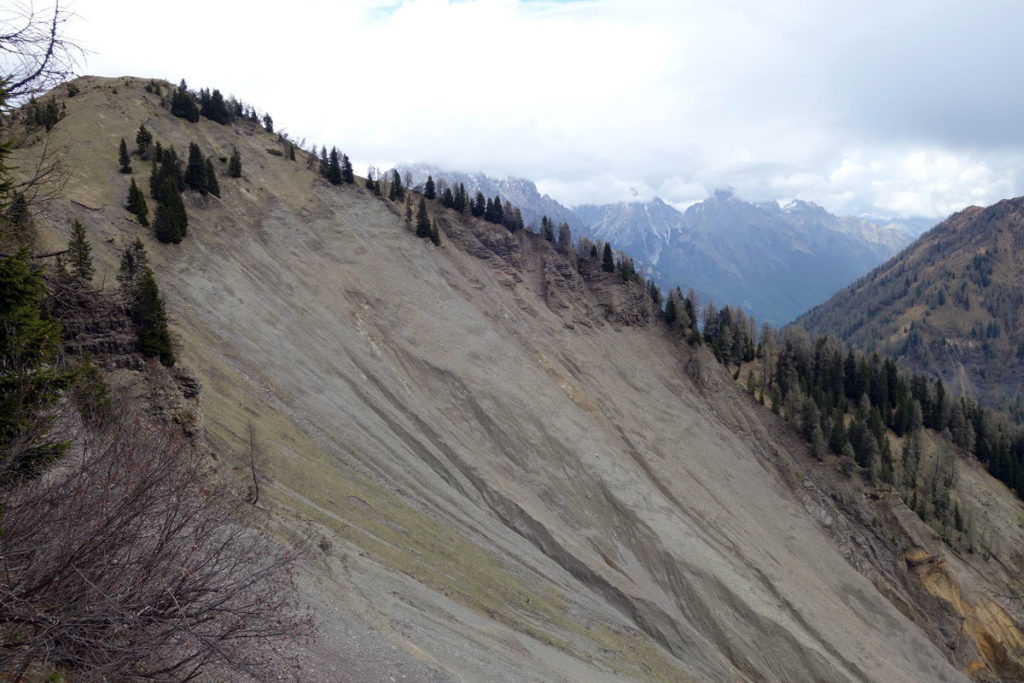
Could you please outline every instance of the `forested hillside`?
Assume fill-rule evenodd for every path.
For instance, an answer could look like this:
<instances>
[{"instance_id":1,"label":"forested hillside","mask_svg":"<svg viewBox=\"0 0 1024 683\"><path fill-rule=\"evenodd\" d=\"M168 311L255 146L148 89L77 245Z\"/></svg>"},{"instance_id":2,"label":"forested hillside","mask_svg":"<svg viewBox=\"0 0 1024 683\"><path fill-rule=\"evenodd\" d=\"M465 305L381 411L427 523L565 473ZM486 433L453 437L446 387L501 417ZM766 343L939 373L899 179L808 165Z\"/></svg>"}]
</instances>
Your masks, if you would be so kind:
<instances>
[{"instance_id":1,"label":"forested hillside","mask_svg":"<svg viewBox=\"0 0 1024 683\"><path fill-rule=\"evenodd\" d=\"M800 317L796 322L814 332L830 334L867 351L890 356L911 370L941 378L955 394L971 397L1010 413L1019 422L1024 416L1024 198L1007 199L987 208L971 207L950 217L894 258L865 276L825 303Z\"/></svg>"}]
</instances>

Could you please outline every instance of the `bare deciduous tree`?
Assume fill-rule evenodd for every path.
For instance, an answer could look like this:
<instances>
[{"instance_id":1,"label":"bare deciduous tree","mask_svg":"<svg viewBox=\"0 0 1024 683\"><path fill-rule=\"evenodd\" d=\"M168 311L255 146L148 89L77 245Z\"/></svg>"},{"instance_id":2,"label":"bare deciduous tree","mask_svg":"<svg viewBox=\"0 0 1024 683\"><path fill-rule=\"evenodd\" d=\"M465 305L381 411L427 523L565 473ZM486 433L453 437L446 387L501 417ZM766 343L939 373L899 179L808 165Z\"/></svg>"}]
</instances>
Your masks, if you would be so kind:
<instances>
[{"instance_id":1,"label":"bare deciduous tree","mask_svg":"<svg viewBox=\"0 0 1024 683\"><path fill-rule=\"evenodd\" d=\"M31 0L27 0L0 11L0 71L6 81L4 87L6 102L0 101L0 105L5 108L18 105L27 99L48 89L72 76L77 56L83 52L79 47L62 35L63 28L71 16L64 5L59 2L39 10Z\"/></svg>"},{"instance_id":2,"label":"bare deciduous tree","mask_svg":"<svg viewBox=\"0 0 1024 683\"><path fill-rule=\"evenodd\" d=\"M3 496L3 532L0 536L0 678L18 680L28 674L63 670L82 680L152 679L189 680L214 667L264 678L283 673L295 666L282 649L311 631L311 624L295 608L289 568L297 555L244 523L239 503L212 481L201 454L183 439L122 413L103 428L82 431L72 437L73 450L47 474Z\"/></svg>"}]
</instances>

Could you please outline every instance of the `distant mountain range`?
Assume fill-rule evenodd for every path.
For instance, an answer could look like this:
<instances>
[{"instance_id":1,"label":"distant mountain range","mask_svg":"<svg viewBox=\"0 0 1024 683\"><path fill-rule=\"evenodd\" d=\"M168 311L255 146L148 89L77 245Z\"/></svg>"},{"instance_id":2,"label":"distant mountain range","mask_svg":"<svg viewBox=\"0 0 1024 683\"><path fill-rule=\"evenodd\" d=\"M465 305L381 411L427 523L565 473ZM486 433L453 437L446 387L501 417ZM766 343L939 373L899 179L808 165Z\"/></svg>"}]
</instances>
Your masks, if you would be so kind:
<instances>
[{"instance_id":1,"label":"distant mountain range","mask_svg":"<svg viewBox=\"0 0 1024 683\"><path fill-rule=\"evenodd\" d=\"M784 325L900 251L928 226L926 218L901 221L833 215L814 203L797 200L781 208L777 202L747 202L722 189L706 200L681 211L658 198L642 202L566 207L547 195L542 195L532 181L518 178L493 179L483 174L446 171L434 165L399 165L397 169L416 186L422 185L430 174L436 182L463 183L470 193L480 191L489 197L499 195L521 209L526 225L537 225L544 214L558 223L567 221L575 235L608 242L637 261L640 268L666 290L677 286L694 289L702 300L741 306L757 320L777 325Z\"/></svg>"}]
</instances>

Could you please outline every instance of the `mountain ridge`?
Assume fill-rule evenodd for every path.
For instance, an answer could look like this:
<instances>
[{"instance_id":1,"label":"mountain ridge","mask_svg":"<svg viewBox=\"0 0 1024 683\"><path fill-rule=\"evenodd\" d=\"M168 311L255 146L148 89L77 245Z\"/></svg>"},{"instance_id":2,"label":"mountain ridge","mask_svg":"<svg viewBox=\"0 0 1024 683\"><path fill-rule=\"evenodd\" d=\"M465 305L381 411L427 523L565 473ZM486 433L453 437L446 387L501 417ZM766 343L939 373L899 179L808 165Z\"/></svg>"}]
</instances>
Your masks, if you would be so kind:
<instances>
[{"instance_id":1,"label":"mountain ridge","mask_svg":"<svg viewBox=\"0 0 1024 683\"><path fill-rule=\"evenodd\" d=\"M1024 272L1018 255L1024 243L1024 198L1014 198L986 207L969 207L952 215L893 258L795 321L811 330L831 334L869 350L892 355L910 368L941 378L959 394L975 397L1020 419L1024 414L1021 396L1024 385L1024 328L1019 311L1024 302L1019 290L1024 283Z\"/></svg>"},{"instance_id":2,"label":"mountain ridge","mask_svg":"<svg viewBox=\"0 0 1024 683\"><path fill-rule=\"evenodd\" d=\"M693 348L663 327L644 289L531 235L455 214L429 202L443 235L441 249L415 237L396 206L356 185L335 187L279 154L281 142L257 127L176 120L135 79L85 79L48 139L67 146L72 172L66 195L40 220L43 246L61 246L69 219L79 217L90 231L100 272L116 269L119 247L138 236L145 240L168 301L183 358L202 382L205 433L229 472L247 481L246 423L259 426L269 526L285 536L311 535L318 543L300 578L324 628L308 657L322 678L373 678L398 671L423 679L660 680L712 679L963 680L968 669L981 678L1015 653L1019 632L986 588L1000 576L980 558L958 558L899 501L871 497L828 463L817 463L787 426L742 391L704 348ZM193 139L215 158L241 150L243 178L222 178L221 199L186 193L190 233L180 245L160 245L121 209L128 178L117 171L113 149L142 122L165 144L182 149ZM968 466L963 479L992 501L984 514L1012 517L1021 507ZM992 542L996 559L1020 540L1011 523ZM970 619L971 633L949 632L959 618Z\"/></svg>"}]
</instances>

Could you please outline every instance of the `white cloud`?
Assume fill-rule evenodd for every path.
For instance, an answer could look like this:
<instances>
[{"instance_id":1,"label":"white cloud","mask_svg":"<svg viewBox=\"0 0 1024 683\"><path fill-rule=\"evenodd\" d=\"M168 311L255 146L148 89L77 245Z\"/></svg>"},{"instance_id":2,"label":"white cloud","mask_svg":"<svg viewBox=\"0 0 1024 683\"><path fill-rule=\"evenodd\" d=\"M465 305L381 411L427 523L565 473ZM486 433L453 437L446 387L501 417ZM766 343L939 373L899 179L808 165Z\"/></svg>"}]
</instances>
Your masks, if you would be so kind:
<instances>
[{"instance_id":1,"label":"white cloud","mask_svg":"<svg viewBox=\"0 0 1024 683\"><path fill-rule=\"evenodd\" d=\"M93 52L87 70L107 75L159 76L222 89L266 109L294 136L341 147L362 167L371 160L428 161L449 167L538 178L548 193L567 203L609 201L657 195L683 205L718 186L733 185L740 196L756 199L802 197L839 211L947 214L949 209L1021 192L1024 133L1015 120L1024 103L1024 91L1004 82L1006 65L1022 62L1014 27L1024 18L1024 4L1010 0L934 3L924 2L807 3L802 1L594 0L582 2L495 0L409 0L405 2L296 0L281 6L183 1L165 5L78 0L75 34Z\"/></svg>"}]
</instances>

